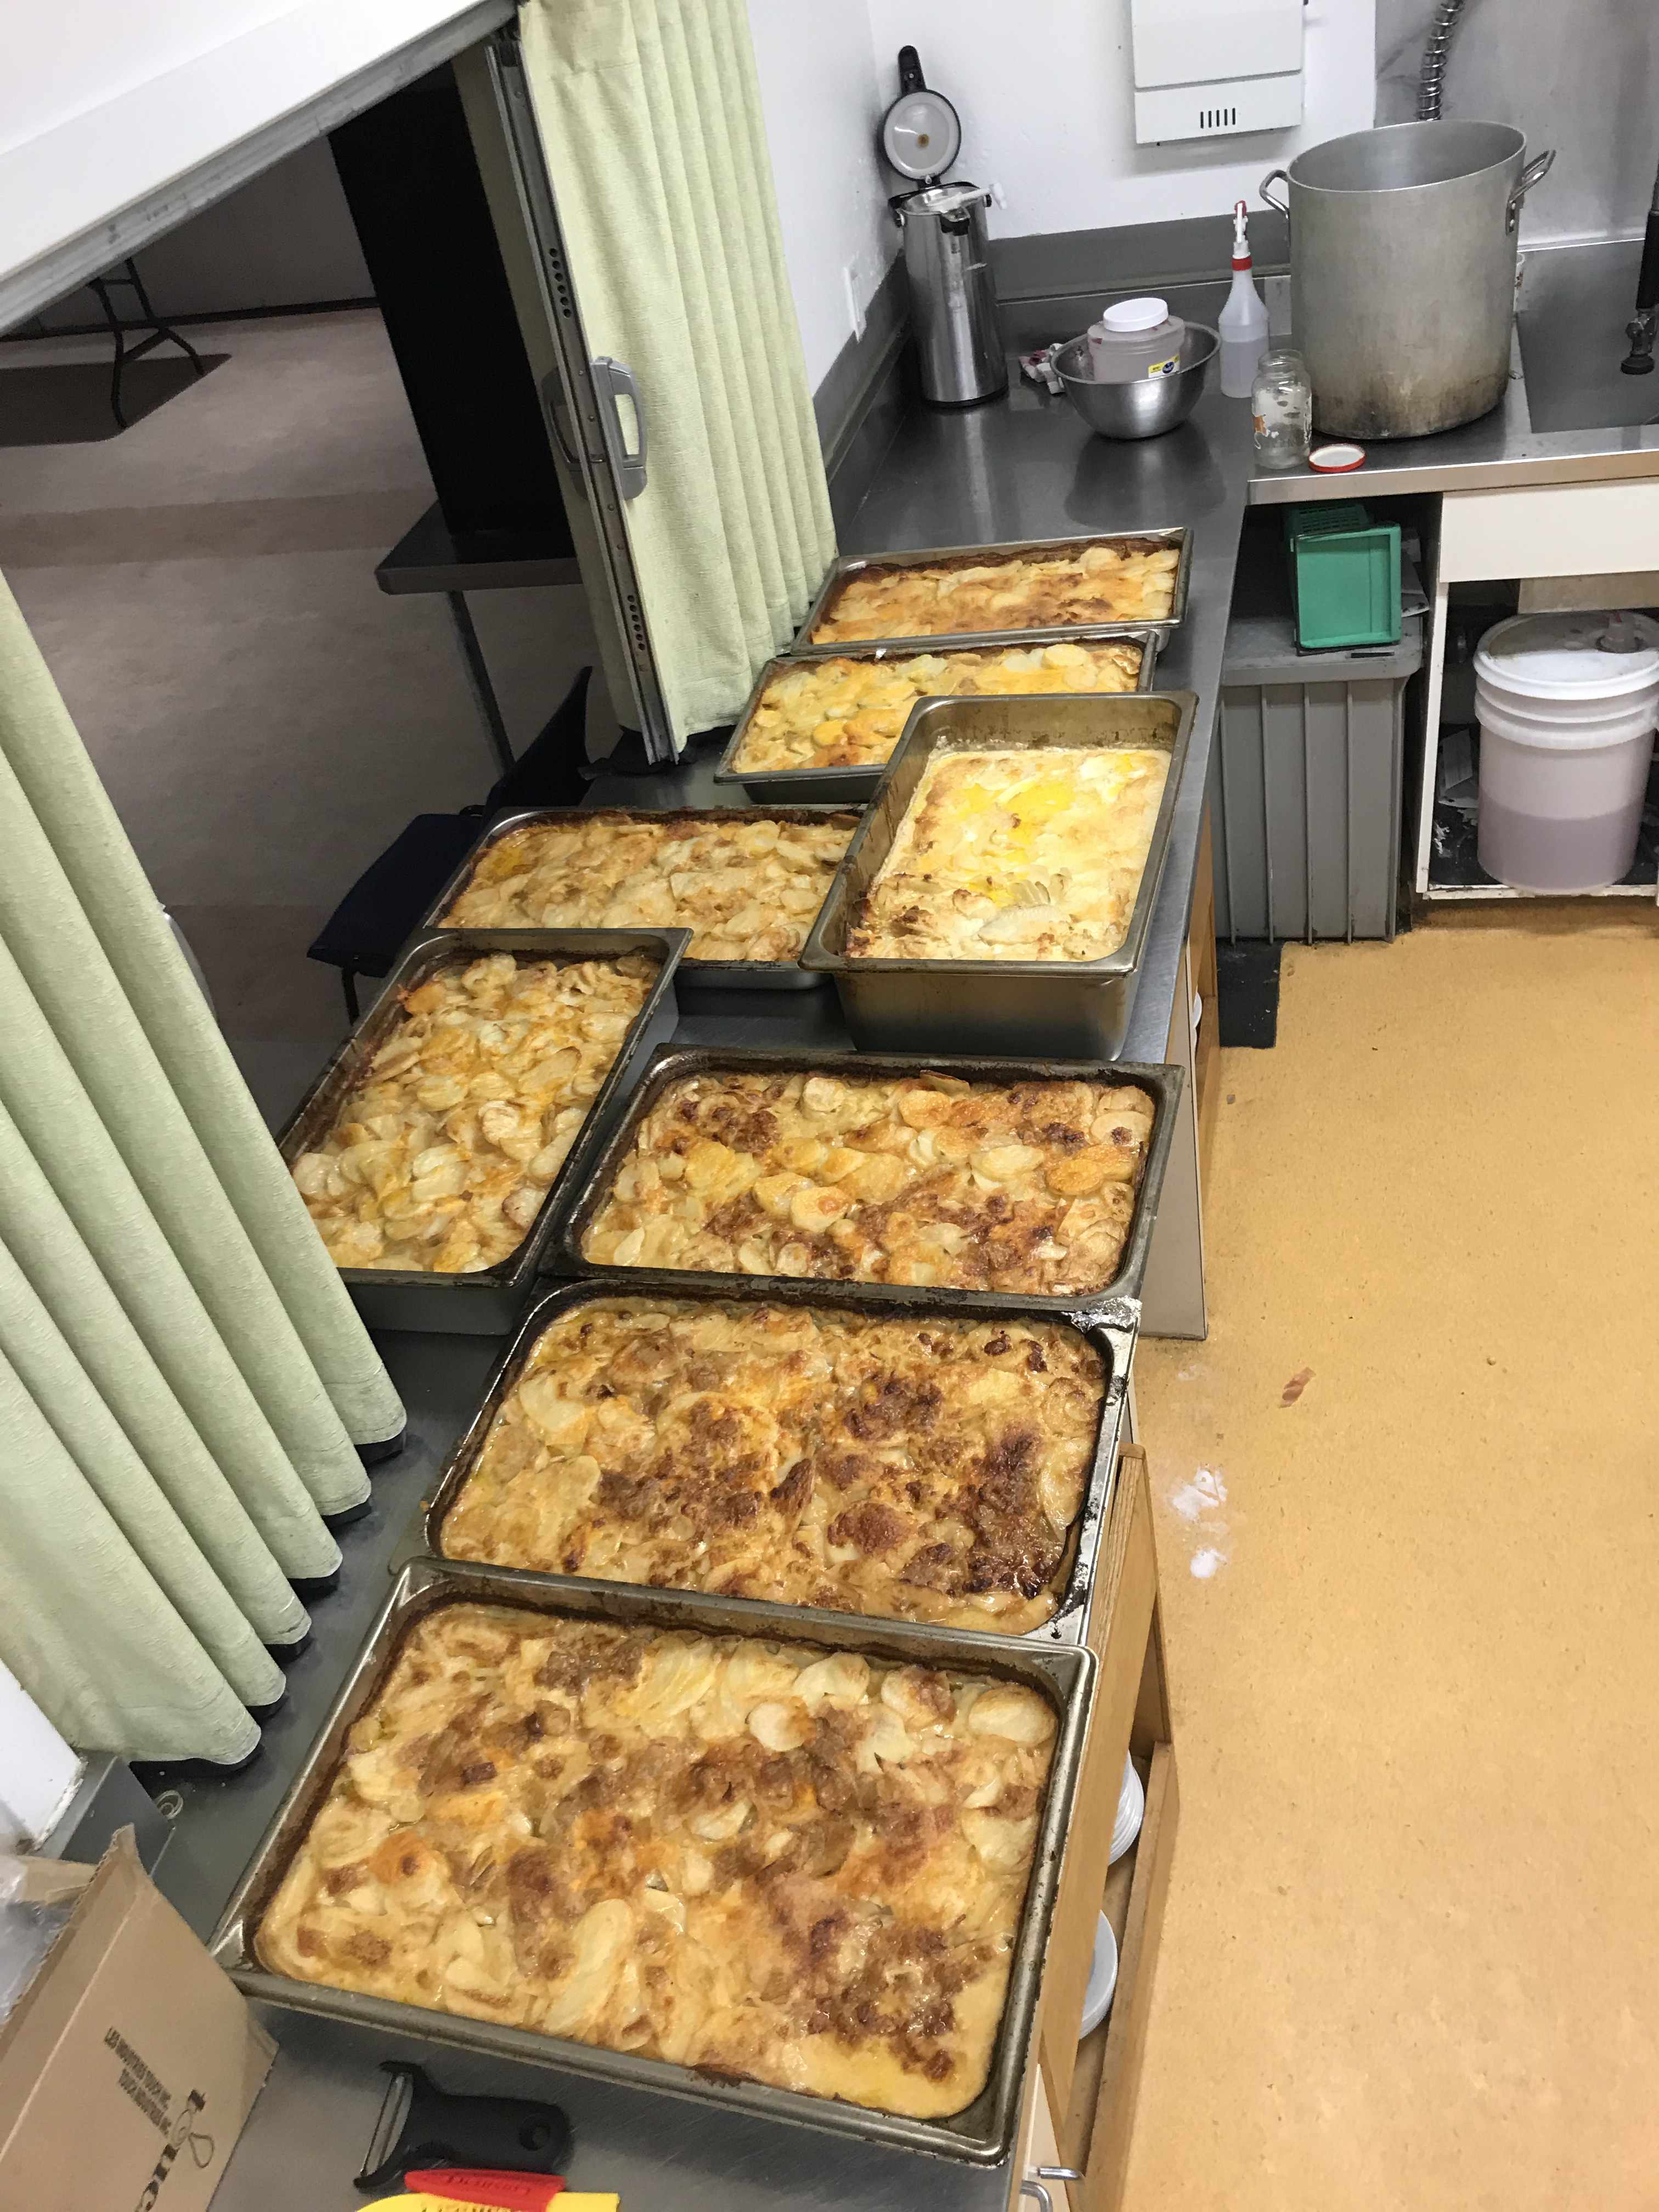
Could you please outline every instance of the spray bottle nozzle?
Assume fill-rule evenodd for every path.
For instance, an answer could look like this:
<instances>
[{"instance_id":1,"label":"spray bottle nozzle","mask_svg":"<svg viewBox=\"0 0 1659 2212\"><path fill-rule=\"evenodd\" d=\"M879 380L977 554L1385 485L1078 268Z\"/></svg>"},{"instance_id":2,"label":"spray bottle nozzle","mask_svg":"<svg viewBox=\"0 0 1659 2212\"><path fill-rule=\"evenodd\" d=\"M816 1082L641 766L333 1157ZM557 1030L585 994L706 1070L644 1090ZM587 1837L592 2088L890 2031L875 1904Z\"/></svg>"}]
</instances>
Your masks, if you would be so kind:
<instances>
[{"instance_id":1,"label":"spray bottle nozzle","mask_svg":"<svg viewBox=\"0 0 1659 2212\"><path fill-rule=\"evenodd\" d=\"M1241 198L1234 204L1234 225L1233 257L1235 262L1249 259L1249 249L1247 228L1247 202Z\"/></svg>"}]
</instances>

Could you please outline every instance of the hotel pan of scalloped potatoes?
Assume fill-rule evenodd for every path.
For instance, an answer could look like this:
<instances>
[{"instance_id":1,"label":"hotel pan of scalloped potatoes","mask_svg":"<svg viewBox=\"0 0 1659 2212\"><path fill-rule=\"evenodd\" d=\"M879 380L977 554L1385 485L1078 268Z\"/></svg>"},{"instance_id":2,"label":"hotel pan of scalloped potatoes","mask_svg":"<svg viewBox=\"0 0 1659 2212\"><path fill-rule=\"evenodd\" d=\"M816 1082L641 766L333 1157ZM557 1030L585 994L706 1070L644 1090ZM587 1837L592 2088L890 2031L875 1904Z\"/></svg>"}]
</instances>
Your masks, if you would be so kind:
<instances>
[{"instance_id":1,"label":"hotel pan of scalloped potatoes","mask_svg":"<svg viewBox=\"0 0 1659 2212\"><path fill-rule=\"evenodd\" d=\"M1045 1644L586 1582L562 1583L420 1560L406 1568L211 1939L214 1957L256 2001L353 2024L371 2044L398 2033L987 2166L1006 2159L1017 2131L1048 1932L1084 1741L1095 1660L1086 1646ZM916 1820L911 1801L932 1775L948 1819ZM758 1972L762 1952L799 1943L799 1971ZM863 2009L839 2008L836 1992L857 1980ZM620 1811L628 1818L608 1845L599 1831ZM924 2004L916 1977L941 1980ZM755 1785L733 1794L726 1766Z\"/></svg>"}]
</instances>

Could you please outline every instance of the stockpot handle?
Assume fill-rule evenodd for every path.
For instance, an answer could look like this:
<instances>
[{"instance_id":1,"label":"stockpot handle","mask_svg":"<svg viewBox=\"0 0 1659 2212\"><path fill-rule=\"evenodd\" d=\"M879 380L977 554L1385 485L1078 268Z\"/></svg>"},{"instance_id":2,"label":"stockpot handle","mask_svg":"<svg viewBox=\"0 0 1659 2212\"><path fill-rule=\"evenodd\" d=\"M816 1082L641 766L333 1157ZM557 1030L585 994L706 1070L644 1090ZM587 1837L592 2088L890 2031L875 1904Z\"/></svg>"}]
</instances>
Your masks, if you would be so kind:
<instances>
[{"instance_id":1,"label":"stockpot handle","mask_svg":"<svg viewBox=\"0 0 1659 2212\"><path fill-rule=\"evenodd\" d=\"M1281 180L1288 186L1290 180L1285 168L1275 168L1264 176L1258 187L1259 196L1268 206L1289 217L1291 212L1288 199L1281 200L1274 197L1268 188L1276 179Z\"/></svg>"},{"instance_id":2,"label":"stockpot handle","mask_svg":"<svg viewBox=\"0 0 1659 2212\"><path fill-rule=\"evenodd\" d=\"M1506 234L1511 234L1516 230L1523 201L1528 192L1550 172L1555 159L1555 149L1551 149L1539 155L1523 167L1507 202L1505 227Z\"/></svg>"}]
</instances>

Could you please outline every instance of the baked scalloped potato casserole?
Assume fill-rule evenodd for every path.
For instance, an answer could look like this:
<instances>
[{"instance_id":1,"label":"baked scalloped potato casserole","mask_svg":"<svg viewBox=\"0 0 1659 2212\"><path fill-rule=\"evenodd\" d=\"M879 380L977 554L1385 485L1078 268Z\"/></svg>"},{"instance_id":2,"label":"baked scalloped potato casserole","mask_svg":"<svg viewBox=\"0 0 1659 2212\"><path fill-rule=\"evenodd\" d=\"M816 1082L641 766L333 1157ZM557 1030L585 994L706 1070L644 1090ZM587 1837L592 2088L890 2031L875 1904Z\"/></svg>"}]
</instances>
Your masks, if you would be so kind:
<instances>
[{"instance_id":1,"label":"baked scalloped potato casserole","mask_svg":"<svg viewBox=\"0 0 1659 2212\"><path fill-rule=\"evenodd\" d=\"M940 750L927 761L885 857L849 921L845 949L849 958L1095 962L1119 950L1127 933L1168 776L1170 755L1157 748L1059 747Z\"/></svg>"},{"instance_id":2,"label":"baked scalloped potato casserole","mask_svg":"<svg viewBox=\"0 0 1659 2212\"><path fill-rule=\"evenodd\" d=\"M959 556L933 563L884 566L878 562L849 573L812 629L813 644L1165 619L1171 612L1180 552L1175 544L1130 540L1120 544L1093 543L1077 551Z\"/></svg>"},{"instance_id":3,"label":"baked scalloped potato casserole","mask_svg":"<svg viewBox=\"0 0 1659 2212\"><path fill-rule=\"evenodd\" d=\"M580 819L525 823L489 845L441 920L443 927L685 927L693 932L687 958L726 962L793 963L798 957L858 823L856 814L829 816L808 822L781 820L746 810L730 810L693 819L608 813L597 810Z\"/></svg>"},{"instance_id":4,"label":"baked scalloped potato casserole","mask_svg":"<svg viewBox=\"0 0 1659 2212\"><path fill-rule=\"evenodd\" d=\"M1130 692L1139 682L1142 647L1122 640L1085 643L1064 641L1035 647L981 647L879 660L847 657L797 662L784 668L769 683L750 715L731 765L736 772L883 766L896 746L915 702L931 696Z\"/></svg>"},{"instance_id":5,"label":"baked scalloped potato casserole","mask_svg":"<svg viewBox=\"0 0 1659 2212\"><path fill-rule=\"evenodd\" d=\"M1155 1112L1152 1097L1136 1085L1104 1080L973 1081L939 1072L891 1076L802 1070L752 1073L717 1068L669 1082L645 1114L581 1240L582 1257L600 1265L873 1281L1060 1297L1099 1291L1115 1277L1129 1230Z\"/></svg>"},{"instance_id":6,"label":"baked scalloped potato casserole","mask_svg":"<svg viewBox=\"0 0 1659 2212\"><path fill-rule=\"evenodd\" d=\"M507 1261L529 1232L659 974L660 962L645 952L587 959L544 959L501 952L441 968L402 994L399 1014L320 1139L293 1161L291 1173L331 1256L340 1267L473 1273Z\"/></svg>"},{"instance_id":7,"label":"baked scalloped potato casserole","mask_svg":"<svg viewBox=\"0 0 1659 2212\"><path fill-rule=\"evenodd\" d=\"M444 1518L439 1547L449 1559L724 1594L1018 1634L1049 1620L1064 1584L1105 1395L1099 1353L1063 1322L885 1316L838 1309L672 1298L584 1300L550 1322L500 1407L466 1481Z\"/></svg>"},{"instance_id":8,"label":"baked scalloped potato casserole","mask_svg":"<svg viewBox=\"0 0 1659 2212\"><path fill-rule=\"evenodd\" d=\"M438 1607L414 1626L363 1716L256 1932L256 1954L269 1971L316 1983L913 2116L943 2118L970 2105L988 2080L1049 1775L1057 1720L1045 1698L1021 1683L749 1638L600 1624L469 1602Z\"/></svg>"}]
</instances>

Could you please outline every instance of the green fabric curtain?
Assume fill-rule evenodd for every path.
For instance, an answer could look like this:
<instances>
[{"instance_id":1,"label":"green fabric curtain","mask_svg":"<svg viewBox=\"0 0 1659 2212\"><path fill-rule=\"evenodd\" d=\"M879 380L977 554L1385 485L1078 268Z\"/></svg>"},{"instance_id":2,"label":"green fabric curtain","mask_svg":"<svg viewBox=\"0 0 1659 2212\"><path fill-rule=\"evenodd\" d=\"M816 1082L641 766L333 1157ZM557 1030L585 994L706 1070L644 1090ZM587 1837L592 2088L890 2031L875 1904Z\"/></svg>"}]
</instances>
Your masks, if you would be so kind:
<instances>
[{"instance_id":1,"label":"green fabric curtain","mask_svg":"<svg viewBox=\"0 0 1659 2212\"><path fill-rule=\"evenodd\" d=\"M340 1555L322 1517L360 1504L369 1488L356 1448L395 1436L404 1419L397 1395L310 1223L11 598L0 582L0 1656L72 1743L146 1759L240 1759L258 1740L249 1710L282 1694L274 1651L303 1640L309 1620L292 1583L333 1573Z\"/></svg>"},{"instance_id":2,"label":"green fabric curtain","mask_svg":"<svg viewBox=\"0 0 1659 2212\"><path fill-rule=\"evenodd\" d=\"M828 490L787 270L744 0L530 0L520 11L524 60L591 350L627 362L641 386L647 425L647 487L626 509L645 613L677 739L735 718L763 662L793 637L836 551Z\"/></svg>"}]
</instances>

